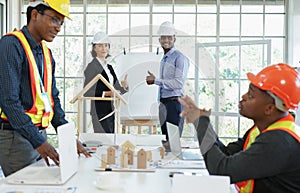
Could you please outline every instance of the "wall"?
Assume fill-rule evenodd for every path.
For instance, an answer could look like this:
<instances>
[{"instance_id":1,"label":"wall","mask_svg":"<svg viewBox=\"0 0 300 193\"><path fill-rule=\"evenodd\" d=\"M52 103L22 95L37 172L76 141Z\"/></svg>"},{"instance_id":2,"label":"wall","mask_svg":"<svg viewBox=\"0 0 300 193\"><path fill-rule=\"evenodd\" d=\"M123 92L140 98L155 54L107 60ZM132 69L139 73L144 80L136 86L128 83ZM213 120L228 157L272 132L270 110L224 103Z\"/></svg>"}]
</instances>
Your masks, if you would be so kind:
<instances>
[{"instance_id":1,"label":"wall","mask_svg":"<svg viewBox=\"0 0 300 193\"><path fill-rule=\"evenodd\" d=\"M300 1L298 0L289 0L289 15L288 20L289 24L288 35L288 45L289 43L288 50L288 63L292 65L292 66L296 66L299 67L300 65L300 29L299 25L300 21Z\"/></svg>"},{"instance_id":2,"label":"wall","mask_svg":"<svg viewBox=\"0 0 300 193\"><path fill-rule=\"evenodd\" d=\"M21 16L21 12L20 5L22 4L22 0L11 0L7 1L7 32L9 32L13 30L14 28L18 28L19 30L21 23L21 19L20 21Z\"/></svg>"},{"instance_id":3,"label":"wall","mask_svg":"<svg viewBox=\"0 0 300 193\"><path fill-rule=\"evenodd\" d=\"M300 21L300 1L298 0L285 0L289 3L287 3L288 7L288 23L289 27L288 32L288 38L287 43L288 41L287 52L286 56L287 58L287 62L293 66L300 66L300 33L300 29L299 25ZM15 28L21 28L21 7L23 0L8 0L7 3L8 12L7 23L7 32L11 31Z\"/></svg>"}]
</instances>

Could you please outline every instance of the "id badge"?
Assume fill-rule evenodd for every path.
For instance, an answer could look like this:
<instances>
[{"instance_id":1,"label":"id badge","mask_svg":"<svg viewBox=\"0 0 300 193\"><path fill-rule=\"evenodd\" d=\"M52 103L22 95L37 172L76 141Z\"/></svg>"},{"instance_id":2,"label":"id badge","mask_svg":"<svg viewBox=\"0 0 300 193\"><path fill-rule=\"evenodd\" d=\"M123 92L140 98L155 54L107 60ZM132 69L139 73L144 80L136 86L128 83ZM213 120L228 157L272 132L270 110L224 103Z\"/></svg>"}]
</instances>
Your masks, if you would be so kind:
<instances>
[{"instance_id":1,"label":"id badge","mask_svg":"<svg viewBox=\"0 0 300 193\"><path fill-rule=\"evenodd\" d=\"M47 93L43 92L42 94L41 92L42 99L44 104L45 112L52 112L52 107L51 106L49 97Z\"/></svg>"}]
</instances>

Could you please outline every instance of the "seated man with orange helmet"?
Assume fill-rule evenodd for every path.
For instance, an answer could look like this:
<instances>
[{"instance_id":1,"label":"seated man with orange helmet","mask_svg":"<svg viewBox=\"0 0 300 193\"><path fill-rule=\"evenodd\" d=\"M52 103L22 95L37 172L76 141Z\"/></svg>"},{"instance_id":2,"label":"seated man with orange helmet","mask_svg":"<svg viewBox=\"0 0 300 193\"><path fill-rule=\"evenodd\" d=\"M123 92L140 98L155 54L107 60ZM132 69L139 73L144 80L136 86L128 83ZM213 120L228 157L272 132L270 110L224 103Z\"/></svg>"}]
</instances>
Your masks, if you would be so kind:
<instances>
[{"instance_id":1,"label":"seated man with orange helmet","mask_svg":"<svg viewBox=\"0 0 300 193\"><path fill-rule=\"evenodd\" d=\"M299 127L295 124L294 117L287 111L297 109L300 98L300 77L297 71L293 68L286 64L277 64L266 67L256 75L250 73L246 73L250 83L248 92L242 96L239 106L239 114L254 121L254 126L247 131L243 138L226 146L220 142L210 123L210 118L211 110L199 109L193 102L190 97L186 96L178 101L185 107L180 116L186 117L186 121L194 124L197 130L199 145L205 161L209 173L215 175L223 175L230 176L231 183L235 183L237 190L242 193L300 193L300 138Z\"/></svg>"},{"instance_id":2,"label":"seated man with orange helmet","mask_svg":"<svg viewBox=\"0 0 300 193\"><path fill-rule=\"evenodd\" d=\"M69 0L30 0L27 10L27 24L20 30L9 33L0 39L0 67L1 71L0 80L1 84L0 91L0 162L4 175L7 176L43 158L48 165L50 160L59 166L59 154L51 144L47 142L46 129L51 124L55 128L66 123L65 114L61 106L59 96L59 92L56 86L55 72L55 62L50 49L48 49L44 41L52 42L60 31L65 17L69 18ZM82 153L87 157L91 156L84 148L81 143L77 139L77 149L78 153Z\"/></svg>"}]
</instances>

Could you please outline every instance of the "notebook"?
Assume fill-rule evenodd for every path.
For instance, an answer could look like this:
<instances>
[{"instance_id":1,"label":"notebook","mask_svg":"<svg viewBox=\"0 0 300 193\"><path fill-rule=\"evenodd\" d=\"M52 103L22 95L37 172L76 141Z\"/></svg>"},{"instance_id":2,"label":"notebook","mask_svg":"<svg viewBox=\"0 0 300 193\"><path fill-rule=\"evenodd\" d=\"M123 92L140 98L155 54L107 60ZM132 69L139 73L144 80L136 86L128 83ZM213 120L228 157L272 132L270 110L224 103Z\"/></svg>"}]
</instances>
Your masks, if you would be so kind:
<instances>
[{"instance_id":1,"label":"notebook","mask_svg":"<svg viewBox=\"0 0 300 193\"><path fill-rule=\"evenodd\" d=\"M24 184L47 185L56 185L63 184L69 179L77 172L78 166L78 160L76 140L76 131L74 123L71 122L66 124L62 125L57 128L58 140L58 148L60 163L60 167L54 166L49 167L42 163L45 161L41 160L41 161L24 168L6 178L6 183L13 184Z\"/></svg>"},{"instance_id":2,"label":"notebook","mask_svg":"<svg viewBox=\"0 0 300 193\"><path fill-rule=\"evenodd\" d=\"M167 122L167 130L169 138L169 142L172 155L173 154L178 158L184 160L203 160L203 158L201 154L199 149L185 149L183 150L181 146L179 131L178 126L175 125Z\"/></svg>"},{"instance_id":3,"label":"notebook","mask_svg":"<svg viewBox=\"0 0 300 193\"><path fill-rule=\"evenodd\" d=\"M207 175L209 176L203 175L189 175L175 174L173 178L172 185L172 193L180 193L184 192L193 193L200 193L198 192L205 193L230 193L230 180L229 176L225 176ZM231 191L234 192L236 191Z\"/></svg>"}]
</instances>

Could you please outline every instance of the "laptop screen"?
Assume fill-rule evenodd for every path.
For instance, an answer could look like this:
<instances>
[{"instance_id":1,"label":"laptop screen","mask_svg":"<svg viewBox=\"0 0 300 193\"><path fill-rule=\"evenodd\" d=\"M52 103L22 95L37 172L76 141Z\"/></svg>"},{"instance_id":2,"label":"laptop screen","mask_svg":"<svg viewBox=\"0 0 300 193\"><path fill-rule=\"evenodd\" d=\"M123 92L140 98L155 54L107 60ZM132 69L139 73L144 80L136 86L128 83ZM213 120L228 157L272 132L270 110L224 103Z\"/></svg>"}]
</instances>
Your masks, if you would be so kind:
<instances>
[{"instance_id":1,"label":"laptop screen","mask_svg":"<svg viewBox=\"0 0 300 193\"><path fill-rule=\"evenodd\" d=\"M73 122L71 122L66 124L62 125L57 128L58 138L58 143L60 160L61 176L62 181L66 181L69 178L77 171L78 165L77 145L76 142L76 130L75 126Z\"/></svg>"},{"instance_id":2,"label":"laptop screen","mask_svg":"<svg viewBox=\"0 0 300 193\"><path fill-rule=\"evenodd\" d=\"M182 159L182 152L180 138L178 126L175 125L167 122L167 130L169 138L169 142L172 154L177 157L181 159Z\"/></svg>"},{"instance_id":3,"label":"laptop screen","mask_svg":"<svg viewBox=\"0 0 300 193\"><path fill-rule=\"evenodd\" d=\"M64 184L72 176L77 172L78 166L78 160L76 140L76 131L74 123L67 123L57 128L58 136L58 145L59 149L58 149L60 161L60 167L54 166L56 167L48 167L43 164L44 160L40 160L40 161L34 164L28 166L11 175L6 178L6 183L13 184L38 184L43 185L48 184L46 185Z\"/></svg>"}]
</instances>

